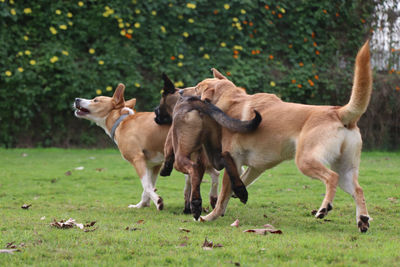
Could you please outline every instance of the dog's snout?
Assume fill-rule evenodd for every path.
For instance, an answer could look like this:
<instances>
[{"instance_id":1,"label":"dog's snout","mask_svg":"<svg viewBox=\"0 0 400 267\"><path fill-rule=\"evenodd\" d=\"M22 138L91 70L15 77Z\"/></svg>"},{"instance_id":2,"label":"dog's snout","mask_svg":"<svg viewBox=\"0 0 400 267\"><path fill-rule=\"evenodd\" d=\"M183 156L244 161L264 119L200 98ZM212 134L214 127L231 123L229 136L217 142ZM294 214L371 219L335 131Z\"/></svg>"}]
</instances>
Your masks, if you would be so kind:
<instances>
[{"instance_id":1,"label":"dog's snout","mask_svg":"<svg viewBox=\"0 0 400 267\"><path fill-rule=\"evenodd\" d=\"M184 91L184 89L181 89L178 91L180 95L183 95Z\"/></svg>"},{"instance_id":2,"label":"dog's snout","mask_svg":"<svg viewBox=\"0 0 400 267\"><path fill-rule=\"evenodd\" d=\"M78 104L80 103L81 99L79 98L75 98L75 103Z\"/></svg>"}]
</instances>

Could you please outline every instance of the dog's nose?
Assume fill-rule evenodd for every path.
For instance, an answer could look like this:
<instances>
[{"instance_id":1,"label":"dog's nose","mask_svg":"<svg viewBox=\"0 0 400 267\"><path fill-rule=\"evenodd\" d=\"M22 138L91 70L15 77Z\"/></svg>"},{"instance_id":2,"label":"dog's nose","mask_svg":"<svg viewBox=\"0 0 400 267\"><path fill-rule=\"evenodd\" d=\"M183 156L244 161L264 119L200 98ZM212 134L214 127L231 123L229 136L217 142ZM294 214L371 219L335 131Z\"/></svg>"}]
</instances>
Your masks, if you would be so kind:
<instances>
[{"instance_id":1,"label":"dog's nose","mask_svg":"<svg viewBox=\"0 0 400 267\"><path fill-rule=\"evenodd\" d=\"M178 91L180 95L183 95L184 91L184 89L181 89Z\"/></svg>"},{"instance_id":2,"label":"dog's nose","mask_svg":"<svg viewBox=\"0 0 400 267\"><path fill-rule=\"evenodd\" d=\"M75 103L78 103L82 100L80 98L75 98Z\"/></svg>"}]
</instances>

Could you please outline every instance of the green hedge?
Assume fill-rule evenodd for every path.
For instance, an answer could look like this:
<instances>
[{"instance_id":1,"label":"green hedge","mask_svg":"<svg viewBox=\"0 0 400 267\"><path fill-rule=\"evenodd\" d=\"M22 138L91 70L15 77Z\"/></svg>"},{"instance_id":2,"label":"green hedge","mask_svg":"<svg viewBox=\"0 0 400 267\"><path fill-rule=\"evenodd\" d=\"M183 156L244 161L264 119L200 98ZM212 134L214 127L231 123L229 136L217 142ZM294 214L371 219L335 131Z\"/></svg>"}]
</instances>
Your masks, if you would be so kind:
<instances>
[{"instance_id":1,"label":"green hedge","mask_svg":"<svg viewBox=\"0 0 400 267\"><path fill-rule=\"evenodd\" d=\"M360 1L303 0L259 1L242 0L232 1L210 0L188 1L163 0L151 1L103 1L56 1L46 0L26 1L0 0L0 91L0 145L8 147L26 145L43 146L96 143L96 139L87 138L88 122L79 122L73 116L71 106L75 97L93 98L96 94L111 95L118 82L125 82L127 98L135 96L138 100L138 110L152 110L157 104L162 83L160 77L163 71L175 81L178 87L191 86L210 75L210 68L215 67L227 75L238 85L245 87L250 93L263 91L277 93L284 99L297 102L325 104L346 104L351 87L354 56L369 34L374 4L374 0Z\"/></svg>"}]
</instances>

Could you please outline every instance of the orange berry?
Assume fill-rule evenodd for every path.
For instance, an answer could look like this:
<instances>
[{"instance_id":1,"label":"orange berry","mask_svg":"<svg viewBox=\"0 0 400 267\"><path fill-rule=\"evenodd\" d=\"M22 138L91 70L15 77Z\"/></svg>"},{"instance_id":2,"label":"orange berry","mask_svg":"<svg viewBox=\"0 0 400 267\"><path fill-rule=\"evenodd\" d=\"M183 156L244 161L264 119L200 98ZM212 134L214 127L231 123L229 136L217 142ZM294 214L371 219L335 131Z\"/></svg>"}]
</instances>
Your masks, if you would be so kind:
<instances>
[{"instance_id":1,"label":"orange berry","mask_svg":"<svg viewBox=\"0 0 400 267\"><path fill-rule=\"evenodd\" d=\"M296 83L296 81L297 80L293 79L291 80L292 84Z\"/></svg>"},{"instance_id":2,"label":"orange berry","mask_svg":"<svg viewBox=\"0 0 400 267\"><path fill-rule=\"evenodd\" d=\"M321 53L317 50L316 52L315 50L315 54L318 55Z\"/></svg>"},{"instance_id":3,"label":"orange berry","mask_svg":"<svg viewBox=\"0 0 400 267\"><path fill-rule=\"evenodd\" d=\"M234 55L238 55L239 53L239 51L235 50L234 51Z\"/></svg>"},{"instance_id":4,"label":"orange berry","mask_svg":"<svg viewBox=\"0 0 400 267\"><path fill-rule=\"evenodd\" d=\"M282 18L283 17L281 13L279 13L278 16L278 18Z\"/></svg>"},{"instance_id":5,"label":"orange berry","mask_svg":"<svg viewBox=\"0 0 400 267\"><path fill-rule=\"evenodd\" d=\"M175 60L176 59L175 56L171 56L170 58L171 60Z\"/></svg>"},{"instance_id":6,"label":"orange berry","mask_svg":"<svg viewBox=\"0 0 400 267\"><path fill-rule=\"evenodd\" d=\"M323 13L327 14L327 10L323 9Z\"/></svg>"},{"instance_id":7,"label":"orange berry","mask_svg":"<svg viewBox=\"0 0 400 267\"><path fill-rule=\"evenodd\" d=\"M317 80L319 80L319 76L317 75L316 75L313 77Z\"/></svg>"},{"instance_id":8,"label":"orange berry","mask_svg":"<svg viewBox=\"0 0 400 267\"><path fill-rule=\"evenodd\" d=\"M304 66L304 64L305 63L301 62L300 61L299 66L303 67L301 66Z\"/></svg>"},{"instance_id":9,"label":"orange berry","mask_svg":"<svg viewBox=\"0 0 400 267\"><path fill-rule=\"evenodd\" d=\"M231 76L231 72L227 71L226 74L227 76Z\"/></svg>"},{"instance_id":10,"label":"orange berry","mask_svg":"<svg viewBox=\"0 0 400 267\"><path fill-rule=\"evenodd\" d=\"M273 55L269 55L269 59L273 60L274 58L274 56Z\"/></svg>"},{"instance_id":11,"label":"orange berry","mask_svg":"<svg viewBox=\"0 0 400 267\"><path fill-rule=\"evenodd\" d=\"M232 56L236 59L238 58L238 55L237 56L236 54Z\"/></svg>"},{"instance_id":12,"label":"orange berry","mask_svg":"<svg viewBox=\"0 0 400 267\"><path fill-rule=\"evenodd\" d=\"M300 84L297 85L298 88L302 88L302 85Z\"/></svg>"},{"instance_id":13,"label":"orange berry","mask_svg":"<svg viewBox=\"0 0 400 267\"><path fill-rule=\"evenodd\" d=\"M265 7L265 9L269 10L269 6L267 5L263 6Z\"/></svg>"}]
</instances>

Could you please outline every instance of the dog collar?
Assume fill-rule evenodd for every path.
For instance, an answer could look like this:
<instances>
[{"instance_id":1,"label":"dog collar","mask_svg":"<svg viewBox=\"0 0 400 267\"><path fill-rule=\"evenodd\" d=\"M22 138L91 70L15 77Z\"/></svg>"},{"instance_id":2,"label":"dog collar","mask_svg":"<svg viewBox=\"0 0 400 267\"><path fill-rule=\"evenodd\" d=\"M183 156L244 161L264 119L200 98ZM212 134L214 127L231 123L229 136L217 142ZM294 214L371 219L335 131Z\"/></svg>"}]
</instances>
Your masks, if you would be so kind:
<instances>
[{"instance_id":1,"label":"dog collar","mask_svg":"<svg viewBox=\"0 0 400 267\"><path fill-rule=\"evenodd\" d=\"M112 127L110 134L112 140L115 141L114 138L115 132L117 128L120 124L127 116L132 115L130 114L124 114L120 116L117 120Z\"/></svg>"}]
</instances>

